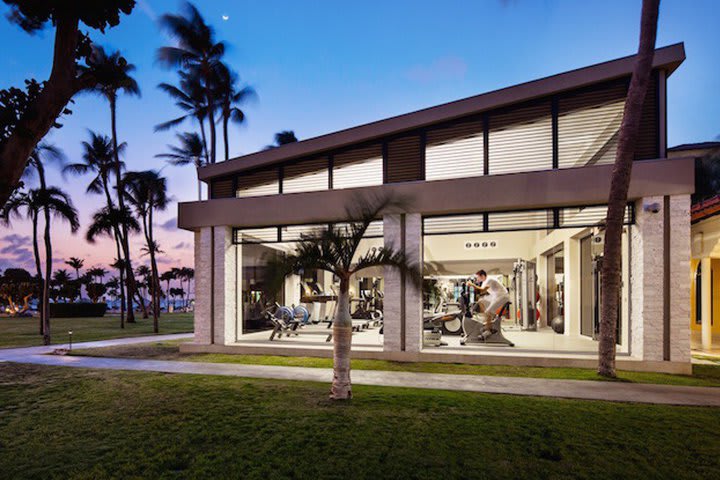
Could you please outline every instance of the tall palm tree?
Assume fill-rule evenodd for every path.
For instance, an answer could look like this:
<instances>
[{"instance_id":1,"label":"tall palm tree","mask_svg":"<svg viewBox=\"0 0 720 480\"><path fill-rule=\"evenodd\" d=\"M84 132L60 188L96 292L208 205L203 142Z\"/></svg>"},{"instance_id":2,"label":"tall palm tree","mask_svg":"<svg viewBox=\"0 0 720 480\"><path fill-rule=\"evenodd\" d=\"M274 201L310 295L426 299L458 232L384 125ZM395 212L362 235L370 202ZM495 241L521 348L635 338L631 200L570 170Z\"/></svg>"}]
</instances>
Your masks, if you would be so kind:
<instances>
[{"instance_id":1,"label":"tall palm tree","mask_svg":"<svg viewBox=\"0 0 720 480\"><path fill-rule=\"evenodd\" d=\"M154 333L158 333L159 329L158 319L160 312L160 281L156 255L159 249L153 233L153 220L155 211L162 211L166 209L168 204L166 179L153 170L138 172L128 172L125 177L128 200L142 221L143 231L151 263L151 270L150 281L153 304Z\"/></svg>"},{"instance_id":2,"label":"tall palm tree","mask_svg":"<svg viewBox=\"0 0 720 480\"><path fill-rule=\"evenodd\" d=\"M111 192L111 176L117 171L112 139L96 132L89 131L90 140L82 142L83 152L82 157L83 161L66 165L63 170L63 174L70 173L76 175L85 175L89 173L94 175L86 190L89 193L104 194L107 208L114 209L115 205ZM112 226L118 258L122 258L123 244L123 232L120 226L116 224ZM124 324L125 309L124 304L126 283L124 282L125 274L120 275L122 292L121 293L121 324ZM126 143L118 144L118 152L122 153L126 147ZM120 161L120 169L124 169L124 163Z\"/></svg>"},{"instance_id":3,"label":"tall palm tree","mask_svg":"<svg viewBox=\"0 0 720 480\"><path fill-rule=\"evenodd\" d=\"M108 207L106 206L93 214L93 220L86 233L86 240L91 243L94 243L97 237L106 236L113 239L117 225L121 225L125 231L131 232L135 232L139 231L139 224L127 207L121 209L114 206ZM123 275L127 273L127 263L121 253L119 245L116 244L117 252L117 258L112 268L118 268L120 277L121 285L123 281ZM127 299L128 323L130 320L130 313L133 309L133 297L124 295L121 288L121 328L124 328L125 318L122 314L123 309Z\"/></svg>"},{"instance_id":4,"label":"tall palm tree","mask_svg":"<svg viewBox=\"0 0 720 480\"><path fill-rule=\"evenodd\" d=\"M642 6L639 48L625 104L622 123L620 129L615 163L611 178L606 225L603 261L601 269L603 294L601 303L602 313L600 321L598 373L603 376L615 377L615 362L617 338L617 321L620 308L622 233L628 193L636 147L641 125L643 106L651 77L657 31L659 7L659 0L643 0Z\"/></svg>"},{"instance_id":5,"label":"tall palm tree","mask_svg":"<svg viewBox=\"0 0 720 480\"><path fill-rule=\"evenodd\" d=\"M187 72L179 71L179 75L181 79L177 87L167 83L161 83L157 87L168 94L171 98L175 100L175 105L182 110L185 114L156 126L154 131L164 131L179 125L189 118L194 118L198 123L200 129L201 139L201 147L205 163L209 163L209 155L205 127L205 122L208 116L208 105L204 87L198 78L192 76Z\"/></svg>"},{"instance_id":6,"label":"tall palm tree","mask_svg":"<svg viewBox=\"0 0 720 480\"><path fill-rule=\"evenodd\" d=\"M204 166L203 155L203 143L199 136L195 133L186 132L179 134L175 134L179 141L179 146L168 145L169 153L157 154L156 157L161 158L166 158L169 163L176 166L182 166L192 164L197 168ZM198 200L201 200L201 181L198 177Z\"/></svg>"},{"instance_id":7,"label":"tall palm tree","mask_svg":"<svg viewBox=\"0 0 720 480\"><path fill-rule=\"evenodd\" d=\"M176 40L176 45L161 47L157 53L157 59L160 64L168 68L180 67L191 76L202 81L207 105L210 107L207 111L210 133L210 148L209 163L216 163L216 143L215 114L216 102L212 86L215 75L225 50L224 42L216 42L213 28L208 25L196 7L186 2L183 6L183 14L176 15L170 14L163 15L159 21L161 27Z\"/></svg>"},{"instance_id":8,"label":"tall palm tree","mask_svg":"<svg viewBox=\"0 0 720 480\"><path fill-rule=\"evenodd\" d=\"M242 124L245 120L245 114L240 106L249 100L256 98L256 93L252 87L246 86L239 88L238 84L239 80L237 74L224 64L221 63L216 70L216 75L214 84L215 96L221 117L223 133L224 149L224 157L225 161L229 160L229 136L228 127L230 120L237 124Z\"/></svg>"},{"instance_id":9,"label":"tall palm tree","mask_svg":"<svg viewBox=\"0 0 720 480\"><path fill-rule=\"evenodd\" d=\"M65 261L64 263L74 269L76 274L76 279L78 280L80 279L80 275L79 273L80 269L84 266L84 260L80 258L76 257L70 257L70 259Z\"/></svg>"},{"instance_id":10,"label":"tall palm tree","mask_svg":"<svg viewBox=\"0 0 720 480\"><path fill-rule=\"evenodd\" d=\"M95 46L87 61L90 70L97 81L96 87L92 90L106 98L110 106L111 122L111 129L118 207L121 212L125 209L123 196L124 188L122 174L122 166L120 162L116 120L118 95L121 91L129 95L139 96L140 92L137 82L130 74L136 68L127 62L118 50L108 55L102 47ZM135 289L135 278L133 273L129 245L129 232L124 224L121 228L121 241L127 274L127 295L131 304ZM132 324L135 320L133 308L128 308L127 321Z\"/></svg>"},{"instance_id":11,"label":"tall palm tree","mask_svg":"<svg viewBox=\"0 0 720 480\"><path fill-rule=\"evenodd\" d=\"M408 264L403 252L388 248L373 248L363 253L357 251L369 225L389 209L402 208L403 202L389 197L373 198L358 197L346 208L348 221L346 226L336 226L302 238L293 253L272 258L268 261L269 287L278 292L287 274L318 269L332 273L340 279L337 312L333 325L333 380L331 390L331 398L335 400L345 400L351 398L350 360L352 331L349 300L349 290L352 277L367 268L382 266L397 268L403 272L420 288L421 276L420 266Z\"/></svg>"}]
</instances>

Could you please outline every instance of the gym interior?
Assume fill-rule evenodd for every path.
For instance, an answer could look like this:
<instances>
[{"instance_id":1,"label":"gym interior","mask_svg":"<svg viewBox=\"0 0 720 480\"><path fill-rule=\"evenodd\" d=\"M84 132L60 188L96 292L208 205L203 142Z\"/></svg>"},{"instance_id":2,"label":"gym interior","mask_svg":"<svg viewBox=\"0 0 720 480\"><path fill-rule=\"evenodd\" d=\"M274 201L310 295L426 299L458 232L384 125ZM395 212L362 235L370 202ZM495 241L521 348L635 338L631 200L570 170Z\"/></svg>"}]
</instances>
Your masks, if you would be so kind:
<instances>
[{"instance_id":1,"label":"gym interior","mask_svg":"<svg viewBox=\"0 0 720 480\"><path fill-rule=\"evenodd\" d=\"M600 269L604 242L600 225L605 216L606 206L589 206L525 211L426 217L422 219L422 310L423 350L482 354L486 352L554 352L572 354L596 354L601 292ZM270 346L331 348L331 324L337 308L338 280L330 273L318 270L301 272L286 277L281 291L270 291L266 264L271 257L292 251L303 235L311 234L319 228L331 228L327 224L239 229L233 231L237 262L236 296L237 308L236 343ZM350 307L354 330L353 348L383 351L385 273L382 268L363 270L351 282ZM628 237L634 219L630 206L627 211L623 247L621 309L618 321L618 354L629 354L629 272L630 244ZM474 274L481 269L508 289L509 305L501 312L482 312L488 297L468 286L468 282L479 283ZM358 255L374 248L384 248L383 220L372 223L358 250Z\"/></svg>"}]
</instances>

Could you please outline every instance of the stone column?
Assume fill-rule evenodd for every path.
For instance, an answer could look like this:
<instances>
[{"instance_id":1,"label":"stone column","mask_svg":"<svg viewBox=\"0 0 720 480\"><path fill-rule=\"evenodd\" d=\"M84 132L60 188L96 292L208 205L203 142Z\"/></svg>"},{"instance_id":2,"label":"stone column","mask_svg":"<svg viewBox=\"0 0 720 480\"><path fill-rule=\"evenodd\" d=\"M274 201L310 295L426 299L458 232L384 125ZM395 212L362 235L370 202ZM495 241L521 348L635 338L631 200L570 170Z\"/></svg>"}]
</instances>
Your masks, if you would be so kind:
<instances>
[{"instance_id":1,"label":"stone column","mask_svg":"<svg viewBox=\"0 0 720 480\"><path fill-rule=\"evenodd\" d=\"M214 309L214 344L225 345L236 341L236 323L237 319L236 304L236 285L237 253L236 248L232 241L232 228L225 226L215 226L214 231L214 283L213 287Z\"/></svg>"},{"instance_id":2,"label":"stone column","mask_svg":"<svg viewBox=\"0 0 720 480\"><path fill-rule=\"evenodd\" d=\"M423 341L423 305L421 281L414 281L408 276L405 282L405 341L406 351L417 352L422 349ZM422 218L420 214L405 214L405 252L408 262L416 267L422 275L423 258Z\"/></svg>"},{"instance_id":3,"label":"stone column","mask_svg":"<svg viewBox=\"0 0 720 480\"><path fill-rule=\"evenodd\" d=\"M401 323L402 301L401 274L395 269L387 267L384 270L384 288L383 311L384 324L383 329L383 350L393 352L402 351L404 346L404 329ZM384 238L384 244L386 248L402 249L401 215L385 215L383 220Z\"/></svg>"},{"instance_id":4,"label":"stone column","mask_svg":"<svg viewBox=\"0 0 720 480\"><path fill-rule=\"evenodd\" d=\"M702 314L701 335L701 341L703 350L710 350L712 346L712 326L711 322L712 316L712 259L708 257L704 257L701 261L701 310ZM688 330L690 329L688 321Z\"/></svg>"},{"instance_id":5,"label":"stone column","mask_svg":"<svg viewBox=\"0 0 720 480\"><path fill-rule=\"evenodd\" d=\"M691 272L690 268L691 256L691 204L690 195L670 196L670 292L665 293L670 296L670 360L674 362L691 362L690 332L690 288ZM708 324L711 318L708 314ZM707 272L711 272L710 267Z\"/></svg>"},{"instance_id":6,"label":"stone column","mask_svg":"<svg viewBox=\"0 0 720 480\"><path fill-rule=\"evenodd\" d=\"M194 310L194 342L200 344L211 344L211 320L212 310L211 306L212 282L212 231L211 227L206 227L194 232L195 305Z\"/></svg>"}]
</instances>

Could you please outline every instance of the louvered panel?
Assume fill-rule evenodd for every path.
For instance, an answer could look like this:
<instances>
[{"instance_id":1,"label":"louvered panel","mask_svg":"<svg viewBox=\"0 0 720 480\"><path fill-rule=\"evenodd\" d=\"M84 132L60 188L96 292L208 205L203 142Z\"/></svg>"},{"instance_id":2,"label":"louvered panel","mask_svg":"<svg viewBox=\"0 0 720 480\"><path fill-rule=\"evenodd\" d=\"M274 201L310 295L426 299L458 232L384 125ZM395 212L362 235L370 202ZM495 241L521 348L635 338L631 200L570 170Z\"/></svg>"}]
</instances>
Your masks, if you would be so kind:
<instances>
[{"instance_id":1,"label":"louvered panel","mask_svg":"<svg viewBox=\"0 0 720 480\"><path fill-rule=\"evenodd\" d=\"M657 88L658 74L655 70L648 86L647 94L643 108L640 129L635 156L636 159L654 159L659 157L659 148L658 97L657 99L658 92Z\"/></svg>"},{"instance_id":2,"label":"louvered panel","mask_svg":"<svg viewBox=\"0 0 720 480\"><path fill-rule=\"evenodd\" d=\"M622 121L626 92L626 82L620 82L596 90L586 91L559 99L558 105L558 168L567 168L591 165L613 163L616 155L619 129Z\"/></svg>"},{"instance_id":3,"label":"louvered panel","mask_svg":"<svg viewBox=\"0 0 720 480\"><path fill-rule=\"evenodd\" d=\"M365 232L364 238L376 238L384 236L384 225L382 220L380 220L371 222ZM334 228L342 233L348 229L349 229L350 224L345 222L346 223L337 223L333 225L333 229Z\"/></svg>"},{"instance_id":4,"label":"louvered panel","mask_svg":"<svg viewBox=\"0 0 720 480\"><path fill-rule=\"evenodd\" d=\"M501 213L490 213L488 221L488 231L514 230L537 229L546 229L552 227L552 212L548 210L535 210L533 211L525 211Z\"/></svg>"},{"instance_id":5,"label":"louvered panel","mask_svg":"<svg viewBox=\"0 0 720 480\"><path fill-rule=\"evenodd\" d=\"M563 208L561 211L559 225L561 227L587 227L599 225L604 223L607 215L607 206L590 206L588 207L575 207ZM632 222L632 210L628 206L625 213L624 223L629 224Z\"/></svg>"},{"instance_id":6,"label":"louvered panel","mask_svg":"<svg viewBox=\"0 0 720 480\"><path fill-rule=\"evenodd\" d=\"M419 135L413 135L396 139L388 142L387 151L387 182L391 183L422 180L422 163L421 140Z\"/></svg>"},{"instance_id":7,"label":"louvered panel","mask_svg":"<svg viewBox=\"0 0 720 480\"><path fill-rule=\"evenodd\" d=\"M315 236L327 228L327 224L317 224L315 225L298 225L281 227L280 232L282 242L295 241L299 241L304 237Z\"/></svg>"},{"instance_id":8,"label":"louvered panel","mask_svg":"<svg viewBox=\"0 0 720 480\"><path fill-rule=\"evenodd\" d=\"M484 231L484 218L483 214L473 214L473 215L430 217L423 219L423 232L426 234L481 232Z\"/></svg>"},{"instance_id":9,"label":"louvered panel","mask_svg":"<svg viewBox=\"0 0 720 480\"><path fill-rule=\"evenodd\" d=\"M218 198L233 198L233 178L224 178L222 179L218 179L212 180L211 185L211 198L215 199Z\"/></svg>"},{"instance_id":10,"label":"louvered panel","mask_svg":"<svg viewBox=\"0 0 720 480\"><path fill-rule=\"evenodd\" d=\"M448 127L428 131L426 138L425 167L425 180L433 180L479 176L483 176L484 152L483 121L471 121Z\"/></svg>"},{"instance_id":11,"label":"louvered panel","mask_svg":"<svg viewBox=\"0 0 720 480\"><path fill-rule=\"evenodd\" d=\"M335 155L334 159L333 176L333 189L339 189L379 185L383 185L383 165L382 150L380 145L355 149L350 151Z\"/></svg>"},{"instance_id":12,"label":"louvered panel","mask_svg":"<svg viewBox=\"0 0 720 480\"><path fill-rule=\"evenodd\" d=\"M329 188L329 180L328 159L323 157L317 159L305 160L295 164L284 166L283 189L283 193L293 193L326 190Z\"/></svg>"},{"instance_id":13,"label":"louvered panel","mask_svg":"<svg viewBox=\"0 0 720 480\"><path fill-rule=\"evenodd\" d=\"M279 178L277 169L272 169L268 170L264 170L238 176L238 184L236 194L238 198L279 194Z\"/></svg>"},{"instance_id":14,"label":"louvered panel","mask_svg":"<svg viewBox=\"0 0 720 480\"><path fill-rule=\"evenodd\" d=\"M550 102L544 102L538 105L513 109L506 113L490 115L489 141L489 174L498 174L552 169L552 123Z\"/></svg>"},{"instance_id":15,"label":"louvered panel","mask_svg":"<svg viewBox=\"0 0 720 480\"><path fill-rule=\"evenodd\" d=\"M263 228L253 228L235 229L235 243L251 243L274 242L278 242L278 229L275 227L267 227Z\"/></svg>"}]
</instances>

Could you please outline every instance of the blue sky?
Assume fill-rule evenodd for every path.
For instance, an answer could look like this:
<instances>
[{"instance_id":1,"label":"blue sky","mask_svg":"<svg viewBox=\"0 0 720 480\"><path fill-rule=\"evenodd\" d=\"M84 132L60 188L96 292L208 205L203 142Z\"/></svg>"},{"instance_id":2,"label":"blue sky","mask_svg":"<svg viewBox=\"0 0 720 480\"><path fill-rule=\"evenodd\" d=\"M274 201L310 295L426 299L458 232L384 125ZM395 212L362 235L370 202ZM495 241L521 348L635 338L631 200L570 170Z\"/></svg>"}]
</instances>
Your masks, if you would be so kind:
<instances>
[{"instance_id":1,"label":"blue sky","mask_svg":"<svg viewBox=\"0 0 720 480\"><path fill-rule=\"evenodd\" d=\"M635 53L639 28L640 1L621 0L609 1L540 0L436 1L248 1L210 0L196 3L208 21L216 28L217 37L230 45L226 59L244 81L256 89L259 99L246 107L247 125L232 130L231 156L263 149L278 130L293 129L301 139ZM662 1L657 46L684 41L688 59L670 79L668 87L669 145L714 139L720 132L720 65L716 51L720 41L720 2L666 0ZM119 136L129 144L125 160L130 169L162 168L163 163L153 157L174 140L172 132L153 134L153 126L178 114L166 96L155 87L160 81L176 82L176 72L163 70L154 63L155 49L170 42L157 28L155 20L161 13L179 11L179 1L141 0L132 14L104 35L92 31L93 40L107 47L119 49L137 67L136 76L142 90L142 98L121 98L119 105ZM46 78L51 65L52 30L31 37L5 20L0 20L0 88L20 84L27 77ZM64 127L52 133L51 140L64 149L70 159L77 159L88 128L109 133L108 106L98 97L83 94L71 107L73 114L63 120ZM89 248L80 237L73 241L61 241L58 256L84 255L90 264L106 263L113 254L107 241ZM167 251L166 262L191 264L191 233L163 230L162 247ZM170 191L176 200L194 200L196 193L194 170L190 168L166 167ZM84 195L85 179L63 179L55 173L51 180L69 191L79 206L84 224L101 199ZM0 233L0 268L13 257L2 257L3 236L9 233L28 235L28 226L17 222L10 232ZM177 209L174 204L158 219L171 225ZM62 226L56 236L70 236Z\"/></svg>"}]
</instances>

